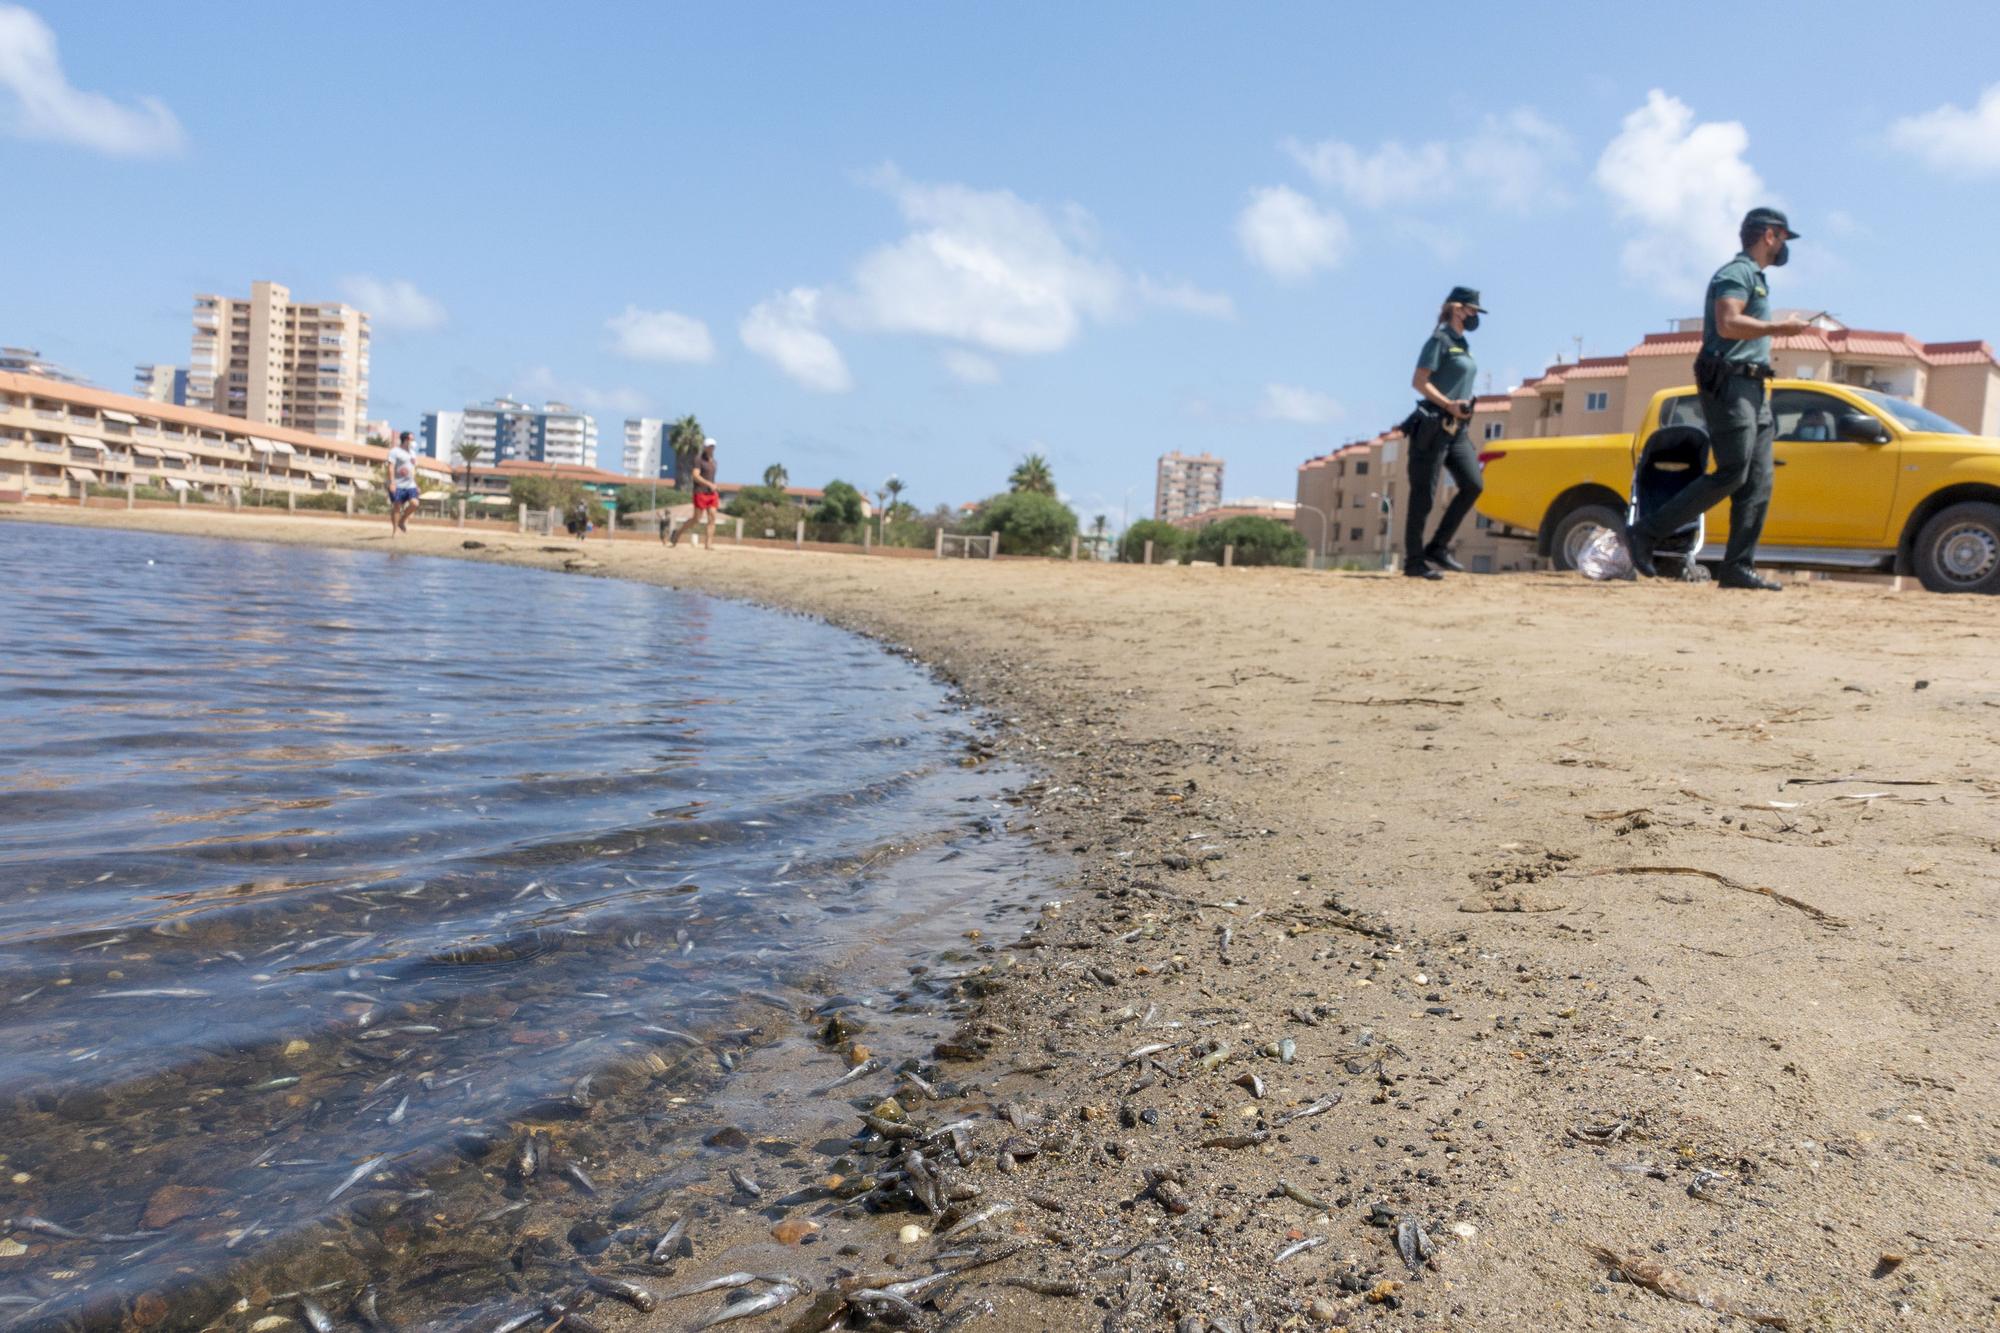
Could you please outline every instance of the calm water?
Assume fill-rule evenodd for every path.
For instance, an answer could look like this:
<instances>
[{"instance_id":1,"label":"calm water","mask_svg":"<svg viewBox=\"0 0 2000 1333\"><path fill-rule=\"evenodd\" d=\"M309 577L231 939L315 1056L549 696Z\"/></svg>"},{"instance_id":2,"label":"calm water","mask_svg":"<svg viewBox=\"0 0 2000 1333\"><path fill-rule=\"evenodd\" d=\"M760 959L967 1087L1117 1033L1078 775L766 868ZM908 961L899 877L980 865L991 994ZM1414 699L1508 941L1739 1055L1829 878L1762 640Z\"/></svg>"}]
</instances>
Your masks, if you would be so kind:
<instances>
[{"instance_id":1,"label":"calm water","mask_svg":"<svg viewBox=\"0 0 2000 1333\"><path fill-rule=\"evenodd\" d=\"M478 1127L591 1113L596 1100L678 1069L751 1006L794 1019L839 980L840 960L896 933L934 941L973 876L1022 862L989 856L1000 777L961 767L970 724L936 681L872 644L805 620L638 585L413 558L0 523L0 1079L0 1216L43 1218L100 1239L25 1234L27 1262L0 1261L0 1324L115 1286L124 1311L162 1268L197 1272L278 1243L386 1184L410 1191L418 1171Z\"/></svg>"}]
</instances>

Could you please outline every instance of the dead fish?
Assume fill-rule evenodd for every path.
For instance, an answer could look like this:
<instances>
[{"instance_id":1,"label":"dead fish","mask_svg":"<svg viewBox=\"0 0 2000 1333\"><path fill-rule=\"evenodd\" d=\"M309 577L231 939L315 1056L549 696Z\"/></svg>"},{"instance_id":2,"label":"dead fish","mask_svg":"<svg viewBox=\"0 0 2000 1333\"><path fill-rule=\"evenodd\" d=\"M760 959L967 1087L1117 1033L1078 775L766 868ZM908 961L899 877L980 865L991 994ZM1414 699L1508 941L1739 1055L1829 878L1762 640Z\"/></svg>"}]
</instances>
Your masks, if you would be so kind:
<instances>
[{"instance_id":1,"label":"dead fish","mask_svg":"<svg viewBox=\"0 0 2000 1333\"><path fill-rule=\"evenodd\" d=\"M1743 1319L1753 1324L1785 1330L1790 1328L1789 1318L1783 1315L1739 1306L1726 1297L1701 1290L1682 1274L1662 1263L1637 1252L1620 1252L1592 1243L1585 1247L1604 1263L1621 1271L1628 1281L1667 1298Z\"/></svg>"},{"instance_id":2,"label":"dead fish","mask_svg":"<svg viewBox=\"0 0 2000 1333\"><path fill-rule=\"evenodd\" d=\"M880 1070L885 1065L881 1059L870 1058L825 1086L821 1092L830 1091Z\"/></svg>"},{"instance_id":3,"label":"dead fish","mask_svg":"<svg viewBox=\"0 0 2000 1333\"><path fill-rule=\"evenodd\" d=\"M561 1165L562 1174L587 1196L595 1197L598 1193L594 1183L581 1167L572 1161L564 1160Z\"/></svg>"},{"instance_id":4,"label":"dead fish","mask_svg":"<svg viewBox=\"0 0 2000 1333\"><path fill-rule=\"evenodd\" d=\"M1277 1123L1284 1124L1301 1119L1308 1118L1322 1114L1340 1104L1342 1097L1342 1093L1336 1092L1327 1096L1322 1097L1309 1105L1286 1113L1278 1118Z\"/></svg>"},{"instance_id":5,"label":"dead fish","mask_svg":"<svg viewBox=\"0 0 2000 1333\"><path fill-rule=\"evenodd\" d=\"M388 1154L383 1154L366 1161L354 1170L328 1197L328 1202L332 1202L361 1181L389 1159Z\"/></svg>"},{"instance_id":6,"label":"dead fish","mask_svg":"<svg viewBox=\"0 0 2000 1333\"><path fill-rule=\"evenodd\" d=\"M994 1217L1012 1211L1014 1207L1012 1203L998 1202L969 1214L939 1234L938 1239L949 1239L971 1230Z\"/></svg>"},{"instance_id":7,"label":"dead fish","mask_svg":"<svg viewBox=\"0 0 2000 1333\"><path fill-rule=\"evenodd\" d=\"M398 1125L404 1120L410 1099L406 1094L386 1119L386 1123L390 1125Z\"/></svg>"},{"instance_id":8,"label":"dead fish","mask_svg":"<svg viewBox=\"0 0 2000 1333\"><path fill-rule=\"evenodd\" d=\"M1435 1268L1433 1244L1418 1219L1405 1215L1398 1219L1395 1232L1395 1245L1399 1254L1413 1274L1426 1265Z\"/></svg>"},{"instance_id":9,"label":"dead fish","mask_svg":"<svg viewBox=\"0 0 2000 1333\"><path fill-rule=\"evenodd\" d=\"M1239 1149L1262 1145L1269 1137L1269 1131L1259 1130L1250 1133L1216 1136L1202 1141L1198 1146L1204 1149Z\"/></svg>"},{"instance_id":10,"label":"dead fish","mask_svg":"<svg viewBox=\"0 0 2000 1333\"><path fill-rule=\"evenodd\" d=\"M1295 1256L1324 1244L1327 1239L1323 1236L1314 1235L1307 1237L1285 1247L1277 1253L1272 1262L1276 1266Z\"/></svg>"},{"instance_id":11,"label":"dead fish","mask_svg":"<svg viewBox=\"0 0 2000 1333\"><path fill-rule=\"evenodd\" d=\"M901 1077L931 1100L941 1100L941 1095L937 1087L926 1080L914 1070L906 1070L901 1073Z\"/></svg>"},{"instance_id":12,"label":"dead fish","mask_svg":"<svg viewBox=\"0 0 2000 1333\"><path fill-rule=\"evenodd\" d=\"M1082 1294L1082 1284L1072 1280L1017 1277L999 1278L1001 1284L1020 1288L1043 1295L1072 1297Z\"/></svg>"},{"instance_id":13,"label":"dead fish","mask_svg":"<svg viewBox=\"0 0 2000 1333\"><path fill-rule=\"evenodd\" d=\"M679 1299L716 1290L737 1288L748 1285L759 1280L757 1276L748 1272L739 1271L718 1276L667 1294L666 1299Z\"/></svg>"},{"instance_id":14,"label":"dead fish","mask_svg":"<svg viewBox=\"0 0 2000 1333\"><path fill-rule=\"evenodd\" d=\"M739 1192L750 1198L761 1198L763 1193L762 1187L749 1175L739 1168L731 1167L728 1172L728 1177Z\"/></svg>"},{"instance_id":15,"label":"dead fish","mask_svg":"<svg viewBox=\"0 0 2000 1333\"><path fill-rule=\"evenodd\" d=\"M1277 1183L1277 1193L1315 1211L1330 1212L1330 1206L1324 1201L1301 1188L1280 1179Z\"/></svg>"},{"instance_id":16,"label":"dead fish","mask_svg":"<svg viewBox=\"0 0 2000 1333\"><path fill-rule=\"evenodd\" d=\"M539 1322L543 1319L543 1311L536 1307L508 1317L492 1328L488 1333L516 1333L522 1329Z\"/></svg>"},{"instance_id":17,"label":"dead fish","mask_svg":"<svg viewBox=\"0 0 2000 1333\"><path fill-rule=\"evenodd\" d=\"M545 1150L539 1133L530 1133L524 1140L521 1148L512 1164L513 1172L519 1181L525 1182L536 1174L542 1163Z\"/></svg>"},{"instance_id":18,"label":"dead fish","mask_svg":"<svg viewBox=\"0 0 2000 1333\"><path fill-rule=\"evenodd\" d=\"M777 1283L763 1294L750 1300L728 1305L707 1319L693 1326L694 1330L704 1330L735 1319L762 1314L781 1307L799 1295L804 1287L789 1279Z\"/></svg>"},{"instance_id":19,"label":"dead fish","mask_svg":"<svg viewBox=\"0 0 2000 1333\"><path fill-rule=\"evenodd\" d=\"M37 1234L62 1239L87 1241L95 1243L123 1242L148 1238L160 1234L158 1231L144 1231L136 1233L89 1233L79 1232L39 1217L23 1216L24 1217L0 1219L0 1235L19 1233Z\"/></svg>"},{"instance_id":20,"label":"dead fish","mask_svg":"<svg viewBox=\"0 0 2000 1333\"><path fill-rule=\"evenodd\" d=\"M113 991L95 993L93 997L99 999L122 998L170 998L175 999L198 998L209 998L212 992L191 988L156 988Z\"/></svg>"},{"instance_id":21,"label":"dead fish","mask_svg":"<svg viewBox=\"0 0 2000 1333\"><path fill-rule=\"evenodd\" d=\"M309 1297L301 1297L298 1302L302 1316L314 1333L334 1333L335 1325L328 1313Z\"/></svg>"},{"instance_id":22,"label":"dead fish","mask_svg":"<svg viewBox=\"0 0 2000 1333\"><path fill-rule=\"evenodd\" d=\"M597 1274L589 1274L586 1278L587 1285L593 1290L628 1303L641 1312L652 1312L659 1302L652 1292L637 1284L611 1277Z\"/></svg>"},{"instance_id":23,"label":"dead fish","mask_svg":"<svg viewBox=\"0 0 2000 1333\"><path fill-rule=\"evenodd\" d=\"M651 1249L648 1259L654 1263L665 1263L676 1257L691 1256L692 1250L691 1243L686 1236L687 1218L682 1216L676 1218Z\"/></svg>"},{"instance_id":24,"label":"dead fish","mask_svg":"<svg viewBox=\"0 0 2000 1333\"><path fill-rule=\"evenodd\" d=\"M353 1309L356 1315L365 1325L382 1333L393 1333L394 1325L380 1314L378 1307L378 1293L376 1287L371 1284L364 1287L353 1303Z\"/></svg>"},{"instance_id":25,"label":"dead fish","mask_svg":"<svg viewBox=\"0 0 2000 1333\"><path fill-rule=\"evenodd\" d=\"M247 1091L253 1093L258 1093L283 1089L297 1085L301 1080L299 1076L280 1076L249 1087Z\"/></svg>"},{"instance_id":26,"label":"dead fish","mask_svg":"<svg viewBox=\"0 0 2000 1333\"><path fill-rule=\"evenodd\" d=\"M1254 1099L1262 1099L1265 1095L1265 1085L1260 1076L1254 1073L1247 1073L1233 1081L1235 1085L1248 1090Z\"/></svg>"}]
</instances>

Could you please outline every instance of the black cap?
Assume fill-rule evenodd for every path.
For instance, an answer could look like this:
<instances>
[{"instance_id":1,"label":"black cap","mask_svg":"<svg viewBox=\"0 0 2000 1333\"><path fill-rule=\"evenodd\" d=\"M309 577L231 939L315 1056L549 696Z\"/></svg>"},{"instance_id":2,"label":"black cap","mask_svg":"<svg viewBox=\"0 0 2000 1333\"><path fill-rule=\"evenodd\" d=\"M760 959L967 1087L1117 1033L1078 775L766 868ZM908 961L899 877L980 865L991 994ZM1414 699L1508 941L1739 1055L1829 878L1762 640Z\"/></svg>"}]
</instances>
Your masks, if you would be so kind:
<instances>
[{"instance_id":1,"label":"black cap","mask_svg":"<svg viewBox=\"0 0 2000 1333\"><path fill-rule=\"evenodd\" d=\"M1775 226L1783 229L1788 239L1798 239L1801 235L1791 229L1785 213L1777 209L1768 207L1758 207L1752 209L1745 217L1742 224L1742 231L1760 230Z\"/></svg>"},{"instance_id":2,"label":"black cap","mask_svg":"<svg viewBox=\"0 0 2000 1333\"><path fill-rule=\"evenodd\" d=\"M1447 298L1448 303L1464 304L1483 312L1487 309L1480 304L1480 294L1477 289L1464 286L1454 286Z\"/></svg>"},{"instance_id":3,"label":"black cap","mask_svg":"<svg viewBox=\"0 0 2000 1333\"><path fill-rule=\"evenodd\" d=\"M399 439L403 441L410 441L413 437L412 433L406 430L400 433Z\"/></svg>"}]
</instances>

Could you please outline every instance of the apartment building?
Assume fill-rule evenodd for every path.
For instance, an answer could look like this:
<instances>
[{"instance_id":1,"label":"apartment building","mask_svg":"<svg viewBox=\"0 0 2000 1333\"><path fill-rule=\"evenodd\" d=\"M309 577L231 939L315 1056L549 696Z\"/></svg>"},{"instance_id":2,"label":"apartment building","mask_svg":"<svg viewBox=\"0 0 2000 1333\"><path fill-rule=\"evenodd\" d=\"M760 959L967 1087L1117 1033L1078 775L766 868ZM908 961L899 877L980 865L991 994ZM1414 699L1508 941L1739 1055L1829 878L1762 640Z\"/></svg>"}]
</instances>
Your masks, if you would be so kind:
<instances>
[{"instance_id":1,"label":"apartment building","mask_svg":"<svg viewBox=\"0 0 2000 1333\"><path fill-rule=\"evenodd\" d=\"M547 462L595 468L599 434L594 418L557 401L538 407L505 396L453 412L441 410L422 414L423 454L458 462L457 446L468 443L478 448L477 464L489 467L509 461Z\"/></svg>"},{"instance_id":2,"label":"apartment building","mask_svg":"<svg viewBox=\"0 0 2000 1333\"><path fill-rule=\"evenodd\" d=\"M330 438L361 440L367 413L370 325L367 314L340 302L293 302L289 289L275 282L255 281L248 300L200 293L194 299L189 402L210 411L264 425L278 425Z\"/></svg>"},{"instance_id":3,"label":"apartment building","mask_svg":"<svg viewBox=\"0 0 2000 1333\"><path fill-rule=\"evenodd\" d=\"M1223 487L1224 460L1208 454L1186 455L1173 450L1157 459L1154 519L1173 522L1221 504Z\"/></svg>"},{"instance_id":4,"label":"apartment building","mask_svg":"<svg viewBox=\"0 0 2000 1333\"><path fill-rule=\"evenodd\" d=\"M422 414L416 441L416 452L428 457L436 458L456 467L462 463L457 450L464 438L466 413L462 411L439 410Z\"/></svg>"},{"instance_id":5,"label":"apartment building","mask_svg":"<svg viewBox=\"0 0 2000 1333\"><path fill-rule=\"evenodd\" d=\"M33 375L69 384L83 384L87 381L58 364L42 357L37 349L21 347L0 347L0 373Z\"/></svg>"},{"instance_id":6,"label":"apartment building","mask_svg":"<svg viewBox=\"0 0 2000 1333\"><path fill-rule=\"evenodd\" d=\"M1980 435L2000 435L2000 363L1984 341L1923 342L1904 332L1854 329L1824 315L1808 333L1773 341L1773 365L1779 375L1869 388L1915 402ZM1558 363L1509 392L1511 401L1501 433L1516 438L1634 431L1656 392L1692 383L1692 361L1700 349L1701 319L1676 320L1668 331L1648 334L1625 354ZM1811 313L1786 311L1779 318Z\"/></svg>"},{"instance_id":7,"label":"apartment building","mask_svg":"<svg viewBox=\"0 0 2000 1333\"><path fill-rule=\"evenodd\" d=\"M187 405L189 400L189 371L184 367L160 364L141 364L135 367L135 389L137 395L150 401Z\"/></svg>"},{"instance_id":8,"label":"apartment building","mask_svg":"<svg viewBox=\"0 0 2000 1333\"><path fill-rule=\"evenodd\" d=\"M385 449L281 426L255 425L221 414L17 372L0 372L0 494L11 498L76 499L92 487L145 488L220 501L249 488L306 495L367 493L385 485ZM424 486L447 483L443 469L427 460L420 463Z\"/></svg>"},{"instance_id":9,"label":"apartment building","mask_svg":"<svg viewBox=\"0 0 2000 1333\"><path fill-rule=\"evenodd\" d=\"M623 473L630 476L655 478L668 475L662 464L669 456L665 443L667 424L664 420L651 418L629 418L624 421L624 439L621 463Z\"/></svg>"},{"instance_id":10,"label":"apartment building","mask_svg":"<svg viewBox=\"0 0 2000 1333\"><path fill-rule=\"evenodd\" d=\"M1370 439L1355 441L1299 465L1297 480L1297 509L1292 521L1313 552L1325 562L1371 568L1400 567L1403 554L1403 527L1408 486L1408 448L1400 431L1391 430ZM1534 569L1538 564L1531 544L1501 539L1492 521L1475 512L1460 529L1454 544L1456 556L1472 574ZM1508 394L1493 394L1476 397L1470 431L1475 442L1504 438L1513 401ZM1456 490L1443 473L1431 515L1433 524Z\"/></svg>"}]
</instances>

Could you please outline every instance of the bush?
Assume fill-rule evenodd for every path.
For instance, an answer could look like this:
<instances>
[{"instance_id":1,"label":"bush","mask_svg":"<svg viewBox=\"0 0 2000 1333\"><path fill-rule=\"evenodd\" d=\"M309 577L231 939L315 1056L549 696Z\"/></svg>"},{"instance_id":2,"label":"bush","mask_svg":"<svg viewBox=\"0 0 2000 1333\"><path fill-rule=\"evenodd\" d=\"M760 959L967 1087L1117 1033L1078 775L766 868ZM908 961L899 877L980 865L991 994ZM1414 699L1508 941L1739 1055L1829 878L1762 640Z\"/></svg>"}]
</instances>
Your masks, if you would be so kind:
<instances>
[{"instance_id":1,"label":"bush","mask_svg":"<svg viewBox=\"0 0 2000 1333\"><path fill-rule=\"evenodd\" d=\"M631 485L622 487L616 492L617 509L622 521L625 515L646 513L656 508L663 509L691 503L691 496L663 483L656 489L650 485Z\"/></svg>"},{"instance_id":2,"label":"bush","mask_svg":"<svg viewBox=\"0 0 2000 1333\"><path fill-rule=\"evenodd\" d=\"M987 500L968 523L972 532L986 534L998 533L1000 553L1013 555L1066 555L1069 541L1078 532L1078 520L1074 512L1052 495L1024 491L999 494Z\"/></svg>"},{"instance_id":3,"label":"bush","mask_svg":"<svg viewBox=\"0 0 2000 1333\"><path fill-rule=\"evenodd\" d=\"M761 485L745 487L734 493L723 507L723 512L733 516L746 518L746 532L750 526L748 518L752 510L782 507L795 507L791 499L782 488ZM782 526L789 531L800 515L796 514Z\"/></svg>"},{"instance_id":4,"label":"bush","mask_svg":"<svg viewBox=\"0 0 2000 1333\"><path fill-rule=\"evenodd\" d=\"M813 509L809 519L815 526L847 528L858 526L863 520L864 501L861 493L849 483L835 479L824 488L822 500Z\"/></svg>"},{"instance_id":5,"label":"bush","mask_svg":"<svg viewBox=\"0 0 2000 1333\"><path fill-rule=\"evenodd\" d=\"M1290 526L1262 516L1242 515L1206 526L1194 538L1194 558L1221 563L1225 546L1234 546L1233 563L1246 566L1301 566L1308 548L1305 537Z\"/></svg>"},{"instance_id":6,"label":"bush","mask_svg":"<svg viewBox=\"0 0 2000 1333\"><path fill-rule=\"evenodd\" d=\"M531 475L509 479L510 506L525 504L532 510L556 509L559 519L564 519L579 497L585 501L591 522L603 526L608 518L608 511L596 493L579 482L544 476Z\"/></svg>"},{"instance_id":7,"label":"bush","mask_svg":"<svg viewBox=\"0 0 2000 1333\"><path fill-rule=\"evenodd\" d=\"M1120 538L1117 557L1124 563L1143 563L1146 542L1153 542L1155 563L1177 563L1184 559L1193 542L1193 534L1171 523L1149 519L1133 523Z\"/></svg>"}]
</instances>

